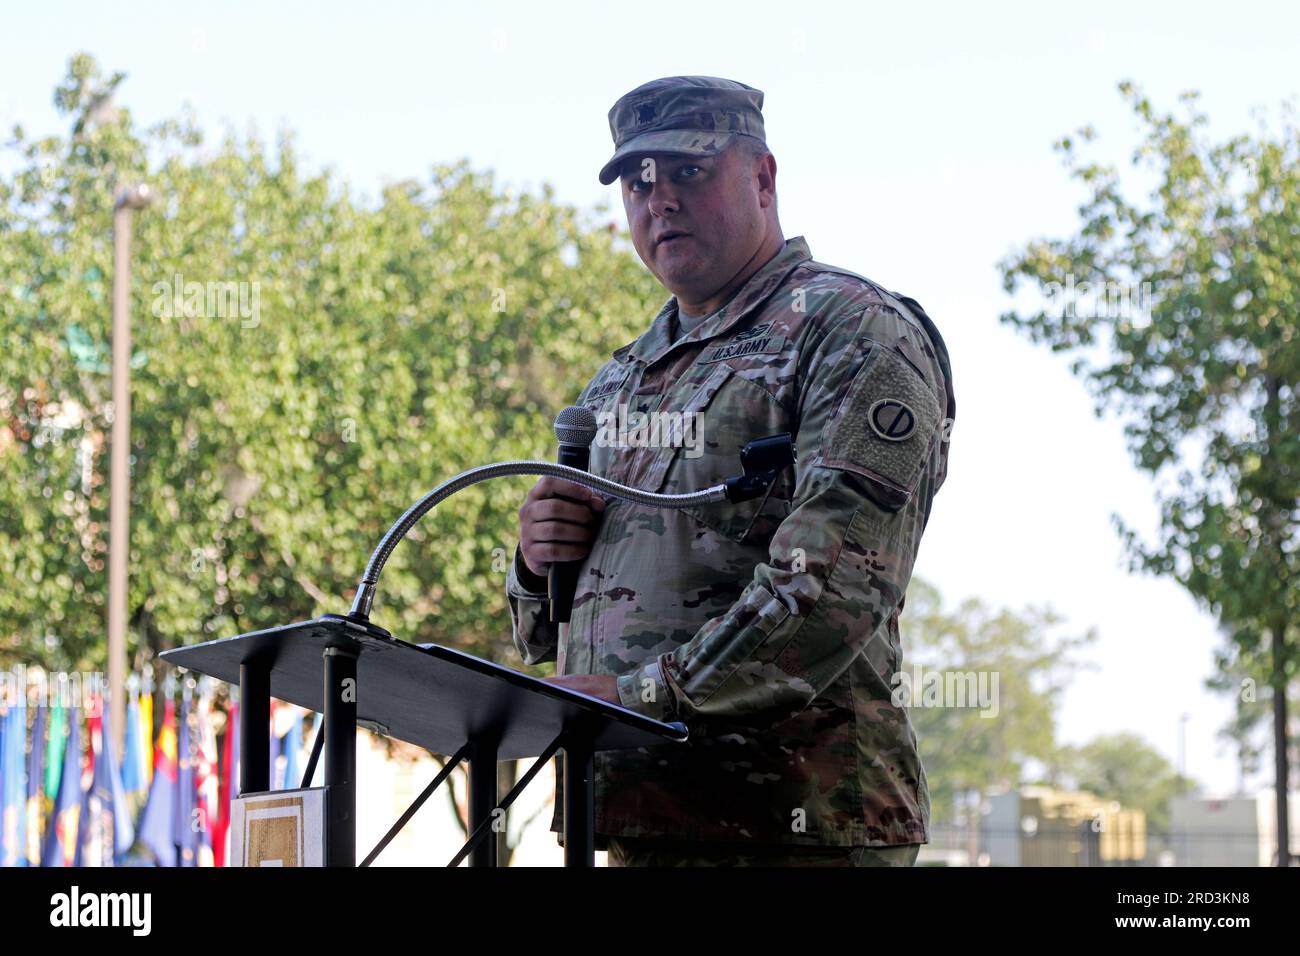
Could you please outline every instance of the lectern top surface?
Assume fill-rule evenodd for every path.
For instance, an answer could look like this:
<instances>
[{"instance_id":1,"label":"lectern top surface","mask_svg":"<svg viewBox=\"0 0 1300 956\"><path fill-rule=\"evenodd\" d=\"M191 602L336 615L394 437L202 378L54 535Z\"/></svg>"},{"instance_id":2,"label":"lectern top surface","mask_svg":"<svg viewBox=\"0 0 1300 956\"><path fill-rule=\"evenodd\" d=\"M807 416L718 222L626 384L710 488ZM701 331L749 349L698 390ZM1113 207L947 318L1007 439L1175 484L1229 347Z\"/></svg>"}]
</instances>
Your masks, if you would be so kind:
<instances>
[{"instance_id":1,"label":"lectern top surface","mask_svg":"<svg viewBox=\"0 0 1300 956\"><path fill-rule=\"evenodd\" d=\"M687 739L682 724L665 724L626 709L456 650L435 645L426 648L395 639L382 629L334 616L324 617L167 651L160 655L169 663L237 685L243 663L269 668L271 696L319 712L323 710L323 661L326 648L348 649L357 655L357 720L373 730L447 756L454 753L468 740L494 736L498 743L498 759L519 759L539 755L562 730L587 721L597 751L666 745Z\"/></svg>"}]
</instances>

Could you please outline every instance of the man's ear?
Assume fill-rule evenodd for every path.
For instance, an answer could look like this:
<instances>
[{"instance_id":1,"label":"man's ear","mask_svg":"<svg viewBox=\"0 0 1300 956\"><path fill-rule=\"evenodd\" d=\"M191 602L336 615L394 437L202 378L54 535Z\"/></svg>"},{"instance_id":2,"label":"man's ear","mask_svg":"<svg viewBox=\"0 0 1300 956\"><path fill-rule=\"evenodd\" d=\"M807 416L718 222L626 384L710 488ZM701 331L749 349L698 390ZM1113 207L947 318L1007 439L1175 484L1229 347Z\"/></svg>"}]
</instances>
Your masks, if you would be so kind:
<instances>
[{"instance_id":1,"label":"man's ear","mask_svg":"<svg viewBox=\"0 0 1300 956\"><path fill-rule=\"evenodd\" d=\"M763 207L775 202L776 194L776 161L774 155L768 152L761 159L756 173L760 195L760 202Z\"/></svg>"}]
</instances>

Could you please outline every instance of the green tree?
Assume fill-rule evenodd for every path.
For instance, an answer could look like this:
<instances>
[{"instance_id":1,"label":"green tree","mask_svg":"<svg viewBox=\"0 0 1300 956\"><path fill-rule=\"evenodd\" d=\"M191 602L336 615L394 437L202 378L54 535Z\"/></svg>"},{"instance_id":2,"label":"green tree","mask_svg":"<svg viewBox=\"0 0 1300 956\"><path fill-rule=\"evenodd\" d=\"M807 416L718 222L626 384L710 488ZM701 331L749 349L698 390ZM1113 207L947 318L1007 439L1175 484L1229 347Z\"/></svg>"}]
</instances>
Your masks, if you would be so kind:
<instances>
[{"instance_id":1,"label":"green tree","mask_svg":"<svg viewBox=\"0 0 1300 956\"><path fill-rule=\"evenodd\" d=\"M1137 735L1128 733L1099 736L1081 747L1066 747L1057 757L1058 763L1063 766L1074 787L1103 799L1119 801L1126 809L1138 809L1144 812L1149 831L1159 834L1167 833L1169 825L1169 802L1173 797L1193 790L1192 782L1180 776L1165 758Z\"/></svg>"},{"instance_id":2,"label":"green tree","mask_svg":"<svg viewBox=\"0 0 1300 956\"><path fill-rule=\"evenodd\" d=\"M287 136L271 151L255 135L207 148L192 121L170 121L140 133L127 110L103 108L112 86L87 55L76 56L55 101L77 129L71 136L34 140L14 130L17 170L0 181L0 448L6 480L0 487L1 653L59 668L102 665L108 490L111 209L117 187L148 182L160 202L137 216L134 252L130 646L137 660L163 648L346 609L367 557L387 526L428 488L466 467L496 459L554 456L550 422L612 349L629 340L662 299L657 286L612 230L555 201L552 192L511 194L463 164L436 167L428 183L398 182L367 205L327 174L306 174ZM396 551L381 583L374 619L408 641L435 641L499 659L510 646L502 587L515 539L515 515L529 478L478 485L440 506ZM239 288L238 306L220 293Z\"/></svg>"},{"instance_id":3,"label":"green tree","mask_svg":"<svg viewBox=\"0 0 1300 956\"><path fill-rule=\"evenodd\" d=\"M933 819L967 825L974 845L979 808L988 793L1033 781L1044 773L1056 756L1055 717L1062 692L1079 665L1075 653L1095 639L1093 631L1077 637L1057 634L1061 619L1047 608L1030 608L1022 612L992 609L972 597L951 610L944 609L939 591L931 584L915 577L909 586L905 612L899 620L906 653L902 669L909 674L919 665L922 684L927 673L986 675L988 688L996 691L991 707L927 706L917 680L911 680L911 714L930 787Z\"/></svg>"},{"instance_id":4,"label":"green tree","mask_svg":"<svg viewBox=\"0 0 1300 956\"><path fill-rule=\"evenodd\" d=\"M1194 93L1184 95L1185 118L1160 112L1131 84L1120 85L1146 131L1132 160L1154 178L1155 187L1145 201L1127 198L1117 169L1082 157L1078 146L1096 137L1089 127L1057 144L1072 175L1087 191L1076 236L1031 242L1001 263L1005 288L1013 293L1022 282L1048 293L1054 301L1045 309L1007 312L1002 319L1055 351L1076 352L1072 367L1093 389L1099 415L1106 407L1120 411L1136 463L1157 478L1160 540L1148 546L1117 516L1134 568L1172 577L1215 614L1231 638L1234 661L1267 661L1273 718L1279 836L1287 834L1287 685L1297 668L1295 648L1300 604L1300 474L1298 296L1300 292L1300 134L1289 117L1279 135L1238 136L1221 143L1210 142Z\"/></svg>"}]
</instances>

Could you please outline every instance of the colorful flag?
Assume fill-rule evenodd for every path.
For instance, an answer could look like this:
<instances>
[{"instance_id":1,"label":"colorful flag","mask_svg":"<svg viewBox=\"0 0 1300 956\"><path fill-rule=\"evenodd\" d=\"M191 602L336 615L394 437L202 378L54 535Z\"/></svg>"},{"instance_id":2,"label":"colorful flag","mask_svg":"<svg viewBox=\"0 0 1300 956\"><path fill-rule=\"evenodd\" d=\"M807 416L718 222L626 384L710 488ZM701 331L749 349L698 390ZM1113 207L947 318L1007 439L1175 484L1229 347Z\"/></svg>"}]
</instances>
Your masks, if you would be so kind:
<instances>
[{"instance_id":1,"label":"colorful flag","mask_svg":"<svg viewBox=\"0 0 1300 956\"><path fill-rule=\"evenodd\" d=\"M239 788L243 786L240 776L242 769L239 765L239 740L240 714L238 697L230 696L230 718L226 725L226 748L225 791L222 797L221 816L222 826L221 853L223 861L217 866L230 865L230 804L239 794Z\"/></svg>"},{"instance_id":2,"label":"colorful flag","mask_svg":"<svg viewBox=\"0 0 1300 956\"><path fill-rule=\"evenodd\" d=\"M195 776L198 816L200 826L197 838L197 866L211 866L215 864L214 830L220 810L217 771L217 747L215 733L211 684L205 677L197 706L196 723L197 736L195 752Z\"/></svg>"},{"instance_id":3,"label":"colorful flag","mask_svg":"<svg viewBox=\"0 0 1300 956\"><path fill-rule=\"evenodd\" d=\"M229 709L223 746L223 761L221 770L220 793L221 807L219 821L214 830L214 854L216 866L228 866L231 811L231 802L239 793L240 726L239 705L232 695Z\"/></svg>"},{"instance_id":4,"label":"colorful flag","mask_svg":"<svg viewBox=\"0 0 1300 956\"><path fill-rule=\"evenodd\" d=\"M196 852L198 819L196 815L192 739L190 729L190 689L187 681L183 683L180 715L177 725L178 742L177 747L177 796L173 821L173 841L178 849L178 866L187 867L196 865Z\"/></svg>"},{"instance_id":5,"label":"colorful flag","mask_svg":"<svg viewBox=\"0 0 1300 956\"><path fill-rule=\"evenodd\" d=\"M67 712L61 703L56 703L51 712L45 765L44 793L47 804L53 802L57 798L67 734Z\"/></svg>"},{"instance_id":6,"label":"colorful flag","mask_svg":"<svg viewBox=\"0 0 1300 956\"><path fill-rule=\"evenodd\" d=\"M47 826L42 862L43 867L72 866L75 859L81 798L82 759L81 754L80 711L76 706L63 711L66 727L66 740L62 747L63 760L58 776L57 795L51 817Z\"/></svg>"},{"instance_id":7,"label":"colorful flag","mask_svg":"<svg viewBox=\"0 0 1300 956\"><path fill-rule=\"evenodd\" d=\"M23 865L26 859L26 836L25 815L26 793L26 702L23 694L17 694L11 703L3 720L3 733L0 737L0 866L12 867Z\"/></svg>"},{"instance_id":8,"label":"colorful flag","mask_svg":"<svg viewBox=\"0 0 1300 956\"><path fill-rule=\"evenodd\" d=\"M300 767L300 756L303 744L303 725L302 716L300 712L295 715L294 720L285 736L283 749L285 756L284 789L299 789L302 771Z\"/></svg>"},{"instance_id":9,"label":"colorful flag","mask_svg":"<svg viewBox=\"0 0 1300 956\"><path fill-rule=\"evenodd\" d=\"M268 789L272 791L284 789L283 777L281 771L282 763L281 759L283 740L278 728L277 716L281 711L281 707L274 698L270 704L270 724L269 731L270 737L268 750L269 756Z\"/></svg>"},{"instance_id":10,"label":"colorful flag","mask_svg":"<svg viewBox=\"0 0 1300 956\"><path fill-rule=\"evenodd\" d=\"M144 742L145 770L146 786L152 782L154 767L154 757L156 752L154 746L154 729L153 714L154 708L153 689L153 682L151 677L146 677L144 693L140 696L140 724Z\"/></svg>"},{"instance_id":11,"label":"colorful flag","mask_svg":"<svg viewBox=\"0 0 1300 956\"><path fill-rule=\"evenodd\" d=\"M174 816L177 799L177 743L174 704L169 700L164 703L164 715L155 750L153 762L154 772L146 805L139 824L137 845L146 849L157 866L176 866L178 854L174 838Z\"/></svg>"},{"instance_id":12,"label":"colorful flag","mask_svg":"<svg viewBox=\"0 0 1300 956\"><path fill-rule=\"evenodd\" d=\"M28 765L26 803L27 850L26 854L28 865L39 866L40 862L45 806L43 787L45 746L45 731L47 720L47 706L42 702L37 708L32 731Z\"/></svg>"},{"instance_id":13,"label":"colorful flag","mask_svg":"<svg viewBox=\"0 0 1300 956\"><path fill-rule=\"evenodd\" d=\"M91 720L91 745L96 754L91 785L84 793L80 817L80 837L75 861L77 866L116 866L121 855L131 846L134 835L114 752L111 729L104 727L102 701L97 716Z\"/></svg>"},{"instance_id":14,"label":"colorful flag","mask_svg":"<svg viewBox=\"0 0 1300 956\"><path fill-rule=\"evenodd\" d=\"M125 791L133 796L144 792L147 786L144 755L145 743L142 734L142 722L138 695L132 695L127 705L124 753L122 771L122 783Z\"/></svg>"}]
</instances>

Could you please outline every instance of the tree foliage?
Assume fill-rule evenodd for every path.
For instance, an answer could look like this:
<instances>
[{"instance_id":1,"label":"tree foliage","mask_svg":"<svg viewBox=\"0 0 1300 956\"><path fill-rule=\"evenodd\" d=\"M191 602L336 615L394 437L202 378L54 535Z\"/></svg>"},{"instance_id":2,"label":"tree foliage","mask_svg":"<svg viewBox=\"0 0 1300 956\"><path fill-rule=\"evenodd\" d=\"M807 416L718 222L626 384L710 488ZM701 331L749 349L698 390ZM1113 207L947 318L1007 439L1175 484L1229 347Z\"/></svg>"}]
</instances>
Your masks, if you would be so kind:
<instances>
[{"instance_id":1,"label":"tree foliage","mask_svg":"<svg viewBox=\"0 0 1300 956\"><path fill-rule=\"evenodd\" d=\"M1125 809L1143 810L1148 833L1165 834L1169 829L1170 800L1174 797L1192 790L1191 782L1180 776L1169 762L1138 735L1129 733L1099 736L1081 747L1064 749L1057 759L1062 764L1075 787L1103 799L1118 801Z\"/></svg>"},{"instance_id":2,"label":"tree foliage","mask_svg":"<svg viewBox=\"0 0 1300 956\"><path fill-rule=\"evenodd\" d=\"M54 99L72 134L35 140L17 128L9 145L14 170L0 176L0 503L0 655L62 667L102 666L105 631L113 202L119 187L142 181L158 201L135 216L132 294L130 648L135 654L346 610L367 556L387 527L422 493L462 469L488 461L554 455L550 422L614 348L631 339L663 296L613 228L557 201L548 186L537 195L507 191L464 163L436 166L427 182L396 182L365 202L328 172L306 171L287 134L273 148L253 134L207 145L192 119L175 119L142 131L111 99L121 74L105 79L91 57L79 55ZM520 477L475 486L438 507L396 551L381 582L373 619L399 636L499 657L510 642L502 585L515 542L517 508L532 479ZM218 299L191 297L187 283L218 287ZM238 311L220 291L241 289Z\"/></svg>"},{"instance_id":3,"label":"tree foliage","mask_svg":"<svg viewBox=\"0 0 1300 956\"><path fill-rule=\"evenodd\" d=\"M1079 636L1056 635L1061 620L1047 608L1030 608L1023 612L990 609L977 599L968 599L952 610L945 609L936 587L915 577L909 586L906 612L900 620L905 651L904 672L920 666L921 683L926 672L987 675L994 706L927 706L912 680L910 717L915 728L929 783L934 819L954 820L966 804L977 803L988 793L1036 781L1056 761L1056 713L1063 690L1080 665L1075 653L1096 638L1092 631Z\"/></svg>"},{"instance_id":4,"label":"tree foliage","mask_svg":"<svg viewBox=\"0 0 1300 956\"><path fill-rule=\"evenodd\" d=\"M1145 131L1132 163L1155 183L1148 197L1130 200L1118 169L1083 157L1081 147L1096 137L1089 127L1057 144L1073 177L1087 190L1075 236L1031 242L1005 259L1001 269L1008 293L1024 284L1053 295L1053 308L1006 313L1003 320L1054 350L1076 353L1072 368L1093 388L1098 410L1119 409L1136 463L1157 478L1160 538L1150 545L1116 517L1135 568L1173 577L1218 617L1231 645L1219 658L1220 667L1246 673L1266 664L1273 701L1278 788L1286 787L1286 685L1298 675L1296 646L1300 617L1300 263L1300 133L1289 110L1279 131L1212 142L1194 93L1183 96L1183 116L1161 112L1131 83L1120 88ZM1059 292L1060 287L1086 283L1094 294L1084 309ZM1107 289L1103 308L1094 292Z\"/></svg>"}]
</instances>

